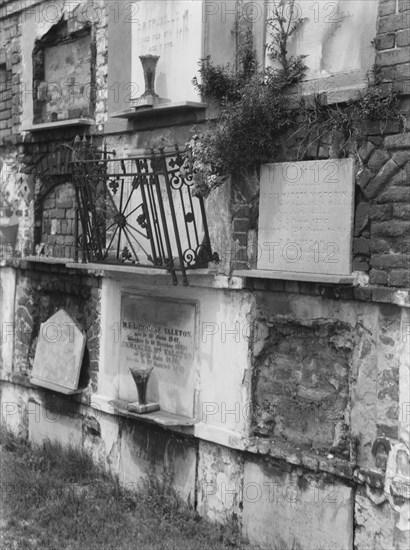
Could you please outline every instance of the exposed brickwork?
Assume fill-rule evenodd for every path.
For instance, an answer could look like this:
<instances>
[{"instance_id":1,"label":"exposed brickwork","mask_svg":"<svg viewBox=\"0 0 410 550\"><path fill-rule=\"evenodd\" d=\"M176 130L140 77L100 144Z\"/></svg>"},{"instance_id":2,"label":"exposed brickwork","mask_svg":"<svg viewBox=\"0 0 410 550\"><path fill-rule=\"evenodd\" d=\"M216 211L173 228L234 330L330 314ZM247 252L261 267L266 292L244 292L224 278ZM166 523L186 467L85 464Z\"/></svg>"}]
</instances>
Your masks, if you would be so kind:
<instances>
[{"instance_id":1,"label":"exposed brickwork","mask_svg":"<svg viewBox=\"0 0 410 550\"><path fill-rule=\"evenodd\" d=\"M74 15L66 21L61 21L52 27L42 39L37 41L33 53L34 123L39 123L93 116L95 105L95 47L93 43L95 36L95 32L88 21L79 21Z\"/></svg>"},{"instance_id":2,"label":"exposed brickwork","mask_svg":"<svg viewBox=\"0 0 410 550\"><path fill-rule=\"evenodd\" d=\"M22 96L18 93L20 85L20 77L22 68L20 51L21 23L20 15L14 15L0 21L0 147L5 143L10 142L13 135L19 134L19 127L20 117L22 110Z\"/></svg>"},{"instance_id":3,"label":"exposed brickwork","mask_svg":"<svg viewBox=\"0 0 410 550\"><path fill-rule=\"evenodd\" d=\"M75 254L74 230L75 216L74 206L75 202L75 195L74 190L71 184L64 184L53 189L48 195L43 203L43 212L41 241L45 246L44 252L47 256L51 256L59 258L74 258Z\"/></svg>"},{"instance_id":4,"label":"exposed brickwork","mask_svg":"<svg viewBox=\"0 0 410 550\"><path fill-rule=\"evenodd\" d=\"M405 1L396 2L395 0L381 0L379 6L379 14L376 39L375 43L378 49L378 53L376 59L376 64L380 69L380 74L384 82L390 84L394 90L406 94L410 94L410 66L409 62L410 56L409 40L410 12Z\"/></svg>"},{"instance_id":5,"label":"exposed brickwork","mask_svg":"<svg viewBox=\"0 0 410 550\"><path fill-rule=\"evenodd\" d=\"M12 134L12 71L7 69L7 63L1 63L0 66L0 142L2 142L3 138Z\"/></svg>"},{"instance_id":6,"label":"exposed brickwork","mask_svg":"<svg viewBox=\"0 0 410 550\"><path fill-rule=\"evenodd\" d=\"M306 326L290 322L281 322L279 318L272 318L260 321L269 327L269 335L257 357L254 393L254 415L253 419L255 435L267 437L280 441L291 441L299 447L309 447L325 454L330 451L349 458L348 428L345 413L348 401L349 368L353 333L350 328L339 323L316 323ZM329 372L329 364L335 365Z\"/></svg>"},{"instance_id":7,"label":"exposed brickwork","mask_svg":"<svg viewBox=\"0 0 410 550\"><path fill-rule=\"evenodd\" d=\"M64 267L44 264L40 264L33 269L19 271L16 299L15 325L14 330L15 355L14 371L23 374L31 371L37 341L39 337L40 323L44 322L60 308L64 308L71 317L76 321L87 337L86 352L82 372L82 382L86 384L91 379L95 391L98 367L100 326L100 280L92 277L69 274Z\"/></svg>"},{"instance_id":8,"label":"exposed brickwork","mask_svg":"<svg viewBox=\"0 0 410 550\"><path fill-rule=\"evenodd\" d=\"M267 305L263 314L255 313L266 333L258 353L249 347L249 371L253 368L254 411L253 424L255 449L245 447L246 454L230 451L226 467L231 469L234 453L241 459L251 452L269 457L289 471L293 469L303 483L302 467L349 478L354 485L366 483L357 472L376 435L397 439L399 422L399 345L401 337L399 318L410 307L409 278L410 234L410 119L409 78L409 0L380 0L377 41L377 61L384 84L402 93L402 110L408 115L404 134L395 121L382 126L379 121L369 121L366 130L367 137L357 150L350 151L357 161L353 251L353 269L361 272L361 281L369 277L370 286L337 285L278 280L248 280L243 296L255 300L255 309ZM33 94L21 85L21 23L24 16L23 2L7 2L0 5L0 164L8 166L0 188L27 227L23 230L27 244L44 242L48 253L58 257L73 255L73 193L67 173L52 177L38 169L44 159L63 143L71 143L76 134L103 134L107 116L107 61L108 53L106 12L101 8L91 27L92 64L90 77L94 104L89 114L95 116L95 127L21 134L23 102L33 101ZM64 308L78 323L87 336L87 348L81 382L96 391L100 354L101 279L59 266L21 261L15 264L18 279L15 318L15 375L26 379L31 370L41 322L47 319L59 308ZM255 268L258 255L257 233L259 180L255 174L232 183L232 211L221 223L232 224L232 242L220 243L226 248L218 251L230 255L232 268ZM379 525L386 510L373 505L362 489L356 491L356 547L360 549L393 544L393 533ZM153 137L153 131L141 132L131 124L129 129L121 135L107 135L108 147L118 151L148 146ZM306 152L306 160L327 159L333 154L331 136L324 136ZM65 1L62 11L69 33L78 32L84 22L67 14L74 4ZM375 463L369 460L364 464L372 468L367 483L380 489L384 479ZM64 105L61 110L66 119L88 114L76 105ZM295 161L295 143L273 161ZM121 452L121 444L111 446L109 460L114 465ZM38 219L34 217L34 202L40 195L43 211ZM175 131L181 144L190 130L182 125ZM355 421L364 440L356 441L352 428ZM129 425L137 437L142 428L133 419ZM40 38L52 28L45 25L35 37ZM90 447L96 457L98 453L94 436ZM296 306L291 315L286 309L291 301ZM163 132L160 119L157 123L158 135ZM61 399L62 411L70 401ZM146 437L150 437L154 430L149 426ZM343 310L346 314L343 321L338 321ZM39 235L32 232L36 222ZM106 443L101 437L101 452ZM279 305L273 315L273 303ZM126 424L123 419L119 433Z\"/></svg>"},{"instance_id":9,"label":"exposed brickwork","mask_svg":"<svg viewBox=\"0 0 410 550\"><path fill-rule=\"evenodd\" d=\"M368 121L366 126L367 140L360 144L359 152L351 150L351 154L356 157L358 170L356 177L356 203L354 225L353 258L353 270L369 272L371 284L405 287L409 285L410 251L409 214L410 190L408 185L410 174L410 141L409 124L406 125L406 132L402 133L399 123L390 121L383 125L378 121ZM407 96L410 92L410 55L409 40L410 10L408 1L380 0L376 43L377 49L376 63L384 85L402 94L402 112L408 117L410 102ZM250 240L253 227L250 210L245 215L243 207L256 201L253 186L250 181L247 192L243 192L245 185L241 183L240 192L234 196L233 238L237 255L233 258L232 266L235 270L255 267L258 248ZM306 152L306 160L327 159L331 154L331 136L324 136L321 142ZM291 144L274 161L296 161L295 151L297 144ZM380 266L380 255L393 255L391 260L385 259Z\"/></svg>"}]
</instances>

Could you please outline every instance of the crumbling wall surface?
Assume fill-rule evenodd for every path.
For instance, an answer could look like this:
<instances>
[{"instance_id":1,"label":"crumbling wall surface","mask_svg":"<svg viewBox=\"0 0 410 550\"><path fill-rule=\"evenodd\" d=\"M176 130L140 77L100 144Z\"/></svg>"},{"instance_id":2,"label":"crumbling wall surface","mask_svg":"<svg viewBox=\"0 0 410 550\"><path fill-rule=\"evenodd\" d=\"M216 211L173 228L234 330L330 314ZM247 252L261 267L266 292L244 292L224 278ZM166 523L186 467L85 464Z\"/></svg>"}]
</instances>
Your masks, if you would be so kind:
<instances>
[{"instance_id":1,"label":"crumbling wall surface","mask_svg":"<svg viewBox=\"0 0 410 550\"><path fill-rule=\"evenodd\" d=\"M253 344L254 369L253 392L253 432L257 437L259 449L284 457L289 463L310 463L319 474L330 467L340 475L340 480L349 479L356 484L355 507L355 548L407 548L410 531L410 501L408 491L410 472L408 429L409 363L408 310L392 304L376 304L367 302L321 300L309 296L256 292L256 317L255 338Z\"/></svg>"},{"instance_id":2,"label":"crumbling wall surface","mask_svg":"<svg viewBox=\"0 0 410 550\"><path fill-rule=\"evenodd\" d=\"M39 84L42 95L38 92L39 100L42 105L40 122L49 122L53 120L60 120L90 116L90 102L92 98L90 82L91 78L91 68L94 69L91 64L91 38L89 34L74 40L44 48L43 59L44 81Z\"/></svg>"},{"instance_id":3,"label":"crumbling wall surface","mask_svg":"<svg viewBox=\"0 0 410 550\"><path fill-rule=\"evenodd\" d=\"M404 548L399 541L403 538L403 534L395 531L395 514L390 505L386 502L377 506L367 497L365 489L361 488L356 492L355 499L355 547L358 550L372 549L377 550L395 550Z\"/></svg>"},{"instance_id":4,"label":"crumbling wall surface","mask_svg":"<svg viewBox=\"0 0 410 550\"><path fill-rule=\"evenodd\" d=\"M404 310L395 305L354 302L319 301L310 297L261 292L256 294L256 334L253 348L254 362L253 394L254 398L253 428L256 435L302 448L315 450L320 454L335 454L358 462L363 467L373 466L372 446L377 436L391 438L394 442L400 439L400 404L399 384L406 385L407 362L404 338L407 325Z\"/></svg>"},{"instance_id":5,"label":"crumbling wall surface","mask_svg":"<svg viewBox=\"0 0 410 550\"><path fill-rule=\"evenodd\" d=\"M64 446L70 446L85 449L104 470L118 477L121 484L134 492L149 483L154 484L156 479L158 484L165 484L167 488L172 486L182 499L195 507L197 442L191 438L167 432L160 428L136 423L132 420L104 413L92 401L90 406L68 397L36 388L19 386L15 383L3 382L0 388L1 416L1 424L17 436L33 445L41 445L45 440L58 441Z\"/></svg>"},{"instance_id":6,"label":"crumbling wall surface","mask_svg":"<svg viewBox=\"0 0 410 550\"><path fill-rule=\"evenodd\" d=\"M10 147L4 148L0 147L0 247L0 258L5 259L17 255L21 255L22 251L29 250L29 244L33 229L34 214L33 205L33 200L35 185L34 175L27 172L22 161L24 156L23 149L20 145L14 149Z\"/></svg>"},{"instance_id":7,"label":"crumbling wall surface","mask_svg":"<svg viewBox=\"0 0 410 550\"><path fill-rule=\"evenodd\" d=\"M4 6L0 13L0 74L2 75L0 85L0 147L3 143L13 141L19 131L20 114L22 107L23 97L18 93L22 68L22 62L20 44L22 25L21 27L22 15L20 9L13 13L14 10L9 10L9 6Z\"/></svg>"},{"instance_id":8,"label":"crumbling wall surface","mask_svg":"<svg viewBox=\"0 0 410 550\"><path fill-rule=\"evenodd\" d=\"M305 550L321 549L346 550L353 547L353 499L354 493L351 486L330 475L309 472L282 461L270 461L251 458L245 462L243 488L243 525L244 531L251 541L266 548Z\"/></svg>"},{"instance_id":9,"label":"crumbling wall surface","mask_svg":"<svg viewBox=\"0 0 410 550\"><path fill-rule=\"evenodd\" d=\"M254 410L254 430L257 435L290 442L298 446L311 448L324 452L332 452L348 457L350 450L348 436L348 420L349 382L351 359L355 336L353 330L345 323L329 320L302 321L290 319L276 319L272 316L266 322L269 334L255 359Z\"/></svg>"},{"instance_id":10,"label":"crumbling wall surface","mask_svg":"<svg viewBox=\"0 0 410 550\"><path fill-rule=\"evenodd\" d=\"M241 520L243 507L243 483L244 457L242 453L210 442L200 441L199 446L197 483L197 509L201 515L213 521L221 522L234 519Z\"/></svg>"},{"instance_id":11,"label":"crumbling wall surface","mask_svg":"<svg viewBox=\"0 0 410 550\"><path fill-rule=\"evenodd\" d=\"M44 250L40 253L58 258L74 258L75 254L74 228L75 222L75 213L74 209L75 201L75 194L74 187L68 183L56 187L48 194L44 200L42 207L43 214L42 219L41 243L44 244Z\"/></svg>"},{"instance_id":12,"label":"crumbling wall surface","mask_svg":"<svg viewBox=\"0 0 410 550\"><path fill-rule=\"evenodd\" d=\"M96 390L99 355L100 315L100 279L69 274L64 267L43 264L35 268L19 271L17 278L14 327L8 327L7 339L14 337L14 372L21 374L29 374L32 369L36 345L39 338L47 338L47 326L41 331L40 324L44 322L59 309L65 309L86 335L87 341L80 383L86 384L91 380L92 387Z\"/></svg>"}]
</instances>

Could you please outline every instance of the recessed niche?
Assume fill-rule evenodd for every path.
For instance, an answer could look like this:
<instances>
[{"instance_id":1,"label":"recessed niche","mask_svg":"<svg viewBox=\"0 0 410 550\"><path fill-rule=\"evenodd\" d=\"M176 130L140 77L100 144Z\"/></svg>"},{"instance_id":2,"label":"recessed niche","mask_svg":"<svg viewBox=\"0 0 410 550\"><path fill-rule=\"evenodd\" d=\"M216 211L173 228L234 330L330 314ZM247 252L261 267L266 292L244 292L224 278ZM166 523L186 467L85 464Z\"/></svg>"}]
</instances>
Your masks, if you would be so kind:
<instances>
[{"instance_id":1,"label":"recessed niche","mask_svg":"<svg viewBox=\"0 0 410 550\"><path fill-rule=\"evenodd\" d=\"M84 21L73 24L71 20L62 20L55 25L40 39L36 41L32 56L33 60L33 124L44 124L84 118L94 117L95 101L95 45L93 29L90 22Z\"/></svg>"}]
</instances>

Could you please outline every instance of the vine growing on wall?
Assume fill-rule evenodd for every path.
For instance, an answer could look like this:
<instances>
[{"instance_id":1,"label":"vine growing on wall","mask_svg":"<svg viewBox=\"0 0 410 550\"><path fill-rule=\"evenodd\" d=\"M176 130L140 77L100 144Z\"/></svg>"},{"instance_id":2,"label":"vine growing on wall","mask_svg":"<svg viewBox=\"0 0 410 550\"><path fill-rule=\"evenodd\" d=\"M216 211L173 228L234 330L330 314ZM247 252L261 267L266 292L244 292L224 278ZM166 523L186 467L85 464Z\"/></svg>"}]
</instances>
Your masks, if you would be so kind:
<instances>
[{"instance_id":1,"label":"vine growing on wall","mask_svg":"<svg viewBox=\"0 0 410 550\"><path fill-rule=\"evenodd\" d=\"M274 7L272 18L267 21L269 41L265 49L272 65L264 70L258 67L251 31L238 29L239 48L235 65L215 65L210 57L200 60L199 79L193 78L194 87L207 99L219 103L221 110L219 118L205 131L194 134L186 146L190 150L197 194L207 196L211 190L223 184L231 174L245 174L259 167L263 163L273 161L282 147L287 144L298 142L297 160L305 159L316 145L318 150L322 139L328 134L332 142L332 156L345 156L351 153L364 136L366 120L373 119L381 121L381 129L390 120L402 120L397 95L383 89L376 72L369 75L369 84L356 100L343 105L338 104L326 105L321 95L315 95L307 100L296 95L296 88L303 78L307 69L305 55L290 56L288 50L289 41L304 25L305 19L296 16L295 0L278 0Z\"/></svg>"}]
</instances>

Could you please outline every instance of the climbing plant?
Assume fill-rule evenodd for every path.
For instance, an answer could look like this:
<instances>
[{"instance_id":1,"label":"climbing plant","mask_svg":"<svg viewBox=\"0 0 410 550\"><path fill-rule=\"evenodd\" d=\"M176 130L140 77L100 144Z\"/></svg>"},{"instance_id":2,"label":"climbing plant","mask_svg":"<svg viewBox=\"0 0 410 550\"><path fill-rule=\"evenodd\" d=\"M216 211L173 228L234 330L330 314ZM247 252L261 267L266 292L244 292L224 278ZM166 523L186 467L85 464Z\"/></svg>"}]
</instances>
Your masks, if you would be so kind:
<instances>
[{"instance_id":1,"label":"climbing plant","mask_svg":"<svg viewBox=\"0 0 410 550\"><path fill-rule=\"evenodd\" d=\"M297 85L303 78L307 69L305 62L306 55L290 56L288 52L289 39L304 26L305 19L298 17L294 0L279 0L274 6L272 17L267 21L269 40L266 46L266 52L271 61L271 66L265 69L258 67L251 31L238 29L239 46L236 63L232 65L215 65L210 57L201 59L199 65L200 79L193 78L194 87L206 98L218 102L221 108L219 117L206 131L194 133L187 145L191 156L197 194L207 196L211 190L223 184L231 174L244 174L266 162L272 162L283 145L297 143L297 160L305 159L316 145L318 150L324 136L329 135L332 141L334 156L345 156L351 153L363 137L367 119L381 120L381 129L391 119L402 120L397 94L385 91L374 70L370 76L368 86L356 100L343 105L339 104L327 105L321 95L315 95L307 100L296 95Z\"/></svg>"}]
</instances>

